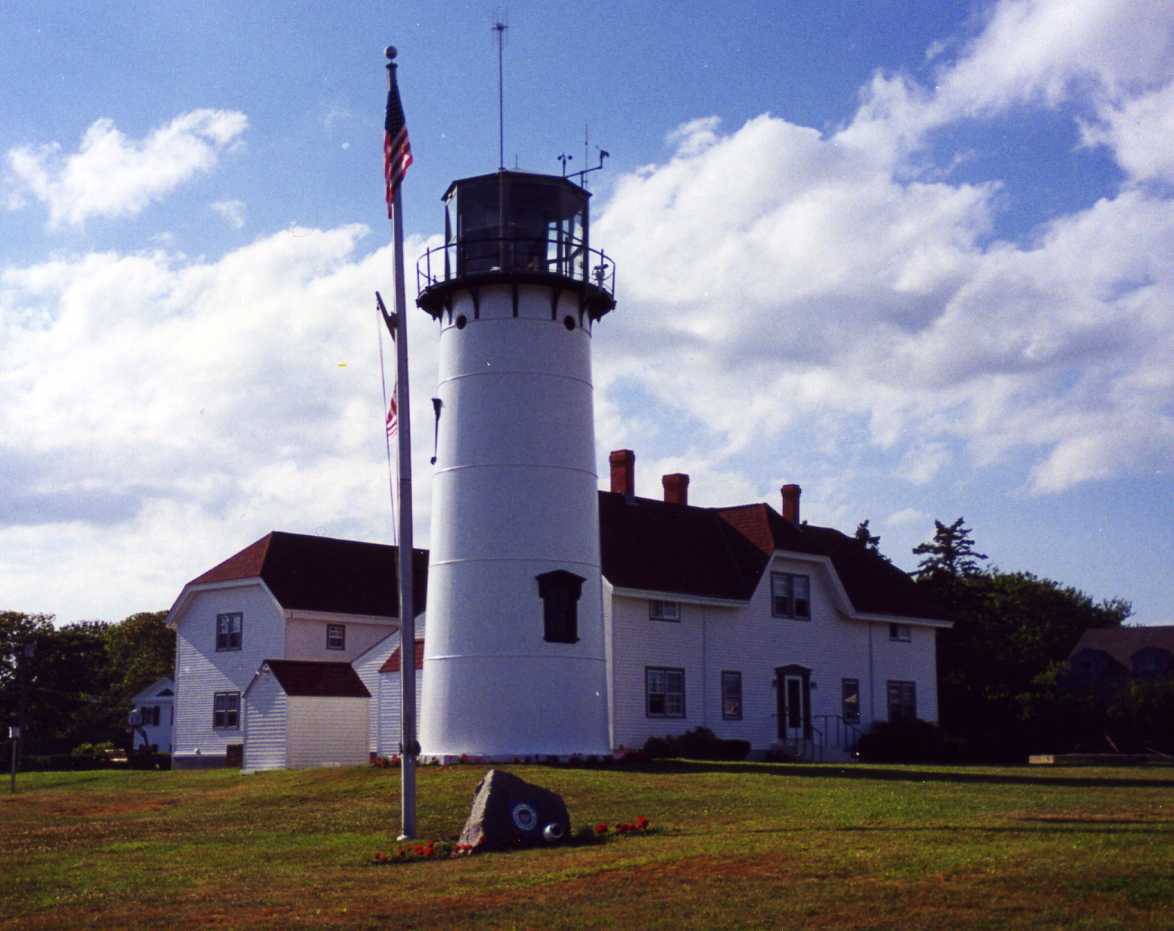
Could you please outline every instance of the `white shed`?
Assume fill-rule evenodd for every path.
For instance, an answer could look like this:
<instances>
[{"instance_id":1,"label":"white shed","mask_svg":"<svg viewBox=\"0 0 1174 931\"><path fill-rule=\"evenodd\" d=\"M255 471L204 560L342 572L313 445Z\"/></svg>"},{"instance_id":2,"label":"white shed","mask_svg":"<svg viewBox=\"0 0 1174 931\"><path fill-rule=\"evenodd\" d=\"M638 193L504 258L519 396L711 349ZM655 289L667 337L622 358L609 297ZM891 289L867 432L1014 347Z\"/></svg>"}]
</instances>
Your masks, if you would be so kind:
<instances>
[{"instance_id":1,"label":"white shed","mask_svg":"<svg viewBox=\"0 0 1174 931\"><path fill-rule=\"evenodd\" d=\"M244 736L243 769L250 771L270 769L363 764L368 758L368 706L371 695L350 664L345 662L301 661L268 659L264 662L244 693Z\"/></svg>"}]
</instances>

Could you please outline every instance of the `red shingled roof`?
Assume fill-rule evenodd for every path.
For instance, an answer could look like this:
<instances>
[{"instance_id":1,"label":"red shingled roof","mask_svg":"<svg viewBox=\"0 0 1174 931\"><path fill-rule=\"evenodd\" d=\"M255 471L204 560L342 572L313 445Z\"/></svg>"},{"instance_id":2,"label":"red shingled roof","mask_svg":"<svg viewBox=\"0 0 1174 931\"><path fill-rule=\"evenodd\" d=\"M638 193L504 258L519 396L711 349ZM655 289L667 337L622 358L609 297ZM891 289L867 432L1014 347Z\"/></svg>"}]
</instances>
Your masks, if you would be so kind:
<instances>
[{"instance_id":1,"label":"red shingled roof","mask_svg":"<svg viewBox=\"0 0 1174 931\"><path fill-rule=\"evenodd\" d=\"M379 669L379 673L400 672L400 649L398 646ZM423 669L424 649L424 640L415 640L415 667L418 671Z\"/></svg>"},{"instance_id":2,"label":"red shingled roof","mask_svg":"<svg viewBox=\"0 0 1174 931\"><path fill-rule=\"evenodd\" d=\"M393 546L274 531L192 580L192 585L259 577L263 579L283 608L382 616L398 616L398 548ZM414 552L414 605L418 614L425 607L428 552L417 548Z\"/></svg>"},{"instance_id":3,"label":"red shingled roof","mask_svg":"<svg viewBox=\"0 0 1174 931\"><path fill-rule=\"evenodd\" d=\"M329 697L350 697L369 698L370 694L351 665L344 662L279 660L274 659L264 661L288 696Z\"/></svg>"}]
</instances>

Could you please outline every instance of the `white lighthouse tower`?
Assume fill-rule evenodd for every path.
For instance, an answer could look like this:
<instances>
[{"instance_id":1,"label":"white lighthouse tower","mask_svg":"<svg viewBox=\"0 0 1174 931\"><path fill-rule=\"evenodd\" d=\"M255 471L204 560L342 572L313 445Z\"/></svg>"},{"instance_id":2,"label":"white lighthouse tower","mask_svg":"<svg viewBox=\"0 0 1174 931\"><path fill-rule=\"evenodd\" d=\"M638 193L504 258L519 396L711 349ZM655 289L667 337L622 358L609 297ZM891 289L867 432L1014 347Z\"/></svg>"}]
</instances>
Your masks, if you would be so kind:
<instances>
[{"instance_id":1,"label":"white lighthouse tower","mask_svg":"<svg viewBox=\"0 0 1174 931\"><path fill-rule=\"evenodd\" d=\"M445 195L445 244L421 257L419 303L440 325L438 446L434 475L420 738L424 755L477 754L497 758L531 755L603 754L609 751L593 413L591 347L593 326L613 307L614 265L589 245L589 192L565 178L504 170L453 182Z\"/></svg>"}]
</instances>

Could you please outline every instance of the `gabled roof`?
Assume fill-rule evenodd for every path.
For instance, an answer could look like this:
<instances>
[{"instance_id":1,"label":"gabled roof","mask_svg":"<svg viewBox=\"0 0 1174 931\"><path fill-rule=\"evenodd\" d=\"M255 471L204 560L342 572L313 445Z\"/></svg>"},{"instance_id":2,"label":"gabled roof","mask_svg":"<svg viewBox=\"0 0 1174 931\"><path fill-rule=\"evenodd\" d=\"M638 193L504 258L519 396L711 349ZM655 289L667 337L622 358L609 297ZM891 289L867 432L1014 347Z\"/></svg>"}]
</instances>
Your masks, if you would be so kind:
<instances>
[{"instance_id":1,"label":"gabled roof","mask_svg":"<svg viewBox=\"0 0 1174 931\"><path fill-rule=\"evenodd\" d=\"M174 697L174 682L171 677L165 676L155 681L134 695L131 700L132 705L159 699L167 700Z\"/></svg>"},{"instance_id":2,"label":"gabled roof","mask_svg":"<svg viewBox=\"0 0 1174 931\"><path fill-rule=\"evenodd\" d=\"M794 526L765 503L714 509L673 504L609 492L599 492L603 573L614 587L742 600L750 598L775 551L788 551L829 559L856 612L930 619L943 619L944 611L915 585L908 575L837 530L805 524Z\"/></svg>"},{"instance_id":3,"label":"gabled roof","mask_svg":"<svg viewBox=\"0 0 1174 931\"><path fill-rule=\"evenodd\" d=\"M398 550L395 546L273 531L191 581L189 585L259 578L263 580L284 609L392 617L398 615ZM417 548L414 552L414 574L413 597L416 614L425 608L428 552Z\"/></svg>"},{"instance_id":4,"label":"gabled roof","mask_svg":"<svg viewBox=\"0 0 1174 931\"><path fill-rule=\"evenodd\" d=\"M288 696L333 697L349 697L370 698L369 692L351 665L346 662L302 661L269 659L264 662Z\"/></svg>"},{"instance_id":5,"label":"gabled roof","mask_svg":"<svg viewBox=\"0 0 1174 931\"><path fill-rule=\"evenodd\" d=\"M1086 629L1069 655L1070 659L1085 649L1105 652L1126 670L1132 669L1132 657L1138 651L1151 647L1174 653L1174 625L1156 626L1130 626Z\"/></svg>"}]
</instances>

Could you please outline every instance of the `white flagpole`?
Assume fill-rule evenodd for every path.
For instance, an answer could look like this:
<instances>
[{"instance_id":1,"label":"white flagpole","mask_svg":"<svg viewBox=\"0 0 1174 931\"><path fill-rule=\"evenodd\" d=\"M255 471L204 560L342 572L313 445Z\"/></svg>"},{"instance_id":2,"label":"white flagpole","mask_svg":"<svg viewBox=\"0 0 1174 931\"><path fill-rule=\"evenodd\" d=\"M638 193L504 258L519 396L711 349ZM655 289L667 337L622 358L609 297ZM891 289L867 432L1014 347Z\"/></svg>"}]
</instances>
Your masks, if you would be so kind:
<instances>
[{"instance_id":1,"label":"white flagpole","mask_svg":"<svg viewBox=\"0 0 1174 931\"><path fill-rule=\"evenodd\" d=\"M416 701L415 636L413 592L414 573L411 466L410 407L408 368L408 332L403 264L403 232L401 192L398 184L395 189L392 213L395 275L394 306L396 326L396 389L398 424L399 529L398 538L398 565L400 605L401 707L401 840L416 837L416 767L418 748L416 729ZM395 76L394 49L387 49L389 82L394 86Z\"/></svg>"}]
</instances>

